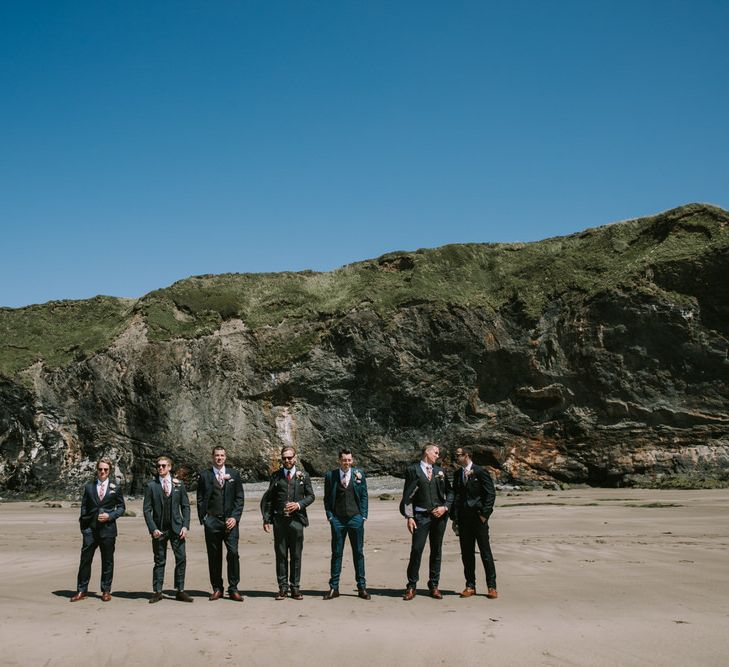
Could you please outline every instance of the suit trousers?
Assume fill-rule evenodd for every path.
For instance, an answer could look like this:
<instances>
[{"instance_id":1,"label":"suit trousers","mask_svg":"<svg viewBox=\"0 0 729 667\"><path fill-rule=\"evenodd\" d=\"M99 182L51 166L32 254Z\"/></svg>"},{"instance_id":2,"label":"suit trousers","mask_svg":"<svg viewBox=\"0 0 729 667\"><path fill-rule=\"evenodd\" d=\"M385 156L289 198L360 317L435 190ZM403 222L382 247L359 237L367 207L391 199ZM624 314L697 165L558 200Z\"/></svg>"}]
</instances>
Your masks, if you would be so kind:
<instances>
[{"instance_id":1,"label":"suit trousers","mask_svg":"<svg viewBox=\"0 0 729 667\"><path fill-rule=\"evenodd\" d=\"M428 589L436 588L439 583L441 565L442 543L448 520L447 512L438 518L428 514L417 512L414 517L417 526L413 532L410 556L407 572L408 583L406 588L416 588L418 579L422 555L426 542L430 544Z\"/></svg>"},{"instance_id":2,"label":"suit trousers","mask_svg":"<svg viewBox=\"0 0 729 667\"><path fill-rule=\"evenodd\" d=\"M180 539L179 535L172 530L163 531L161 537L152 539L152 545L154 558L153 577L153 592L162 592L164 581L164 577L167 555L167 546L169 541L171 545L175 560L174 581L174 586L177 591L183 591L185 578L186 564L186 549L185 540Z\"/></svg>"},{"instance_id":3,"label":"suit trousers","mask_svg":"<svg viewBox=\"0 0 729 667\"><path fill-rule=\"evenodd\" d=\"M273 520L277 583L280 589L288 590L289 584L293 588L300 588L301 560L304 538L304 526L297 518L275 515Z\"/></svg>"},{"instance_id":4,"label":"suit trousers","mask_svg":"<svg viewBox=\"0 0 729 667\"><path fill-rule=\"evenodd\" d=\"M466 588L476 588L475 561L475 545L478 544L481 559L485 572L487 588L496 588L496 573L494 561L490 546L488 521L482 522L476 512L470 511L465 511L459 515L458 527L459 531L459 538Z\"/></svg>"},{"instance_id":5,"label":"suit trousers","mask_svg":"<svg viewBox=\"0 0 729 667\"><path fill-rule=\"evenodd\" d=\"M223 544L225 544L227 565L228 592L236 592L240 579L240 567L238 550L239 532L238 522L232 530L226 530L224 520L207 514L204 521L204 530L208 561L210 582L213 590L223 591L224 587L222 575L222 560Z\"/></svg>"},{"instance_id":6,"label":"suit trousers","mask_svg":"<svg viewBox=\"0 0 729 667\"><path fill-rule=\"evenodd\" d=\"M95 552L98 546L101 554L101 577L100 586L102 592L111 592L114 564L115 536L101 537L98 530L91 528L82 529L82 544L77 581L77 591L87 592L91 574L91 567Z\"/></svg>"},{"instance_id":7,"label":"suit trousers","mask_svg":"<svg viewBox=\"0 0 729 667\"><path fill-rule=\"evenodd\" d=\"M349 536L356 578L357 588L366 588L364 550L364 518L358 514L350 518L338 518L335 514L330 521L331 535L331 548L330 579L329 584L330 588L337 589L339 585L345 540Z\"/></svg>"}]
</instances>

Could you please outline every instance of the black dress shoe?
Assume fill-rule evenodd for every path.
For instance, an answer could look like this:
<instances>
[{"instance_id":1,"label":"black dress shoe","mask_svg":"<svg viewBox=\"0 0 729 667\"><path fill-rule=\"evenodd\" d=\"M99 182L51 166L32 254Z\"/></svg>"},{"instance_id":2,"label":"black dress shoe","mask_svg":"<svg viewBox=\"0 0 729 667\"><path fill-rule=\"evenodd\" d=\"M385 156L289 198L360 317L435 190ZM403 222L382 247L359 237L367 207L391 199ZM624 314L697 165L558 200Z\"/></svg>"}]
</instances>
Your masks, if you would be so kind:
<instances>
[{"instance_id":1,"label":"black dress shoe","mask_svg":"<svg viewBox=\"0 0 729 667\"><path fill-rule=\"evenodd\" d=\"M155 603L161 601L163 598L163 593L160 591L155 591L151 597L148 602L151 603Z\"/></svg>"},{"instance_id":2,"label":"black dress shoe","mask_svg":"<svg viewBox=\"0 0 729 667\"><path fill-rule=\"evenodd\" d=\"M370 600L371 596L368 591L364 588L359 588L358 591L358 597L365 600Z\"/></svg>"},{"instance_id":3,"label":"black dress shoe","mask_svg":"<svg viewBox=\"0 0 729 667\"><path fill-rule=\"evenodd\" d=\"M187 594L184 590L179 590L176 594L175 598L177 601L188 602L190 603L194 602L193 598Z\"/></svg>"},{"instance_id":4,"label":"black dress shoe","mask_svg":"<svg viewBox=\"0 0 729 667\"><path fill-rule=\"evenodd\" d=\"M287 595L287 590L283 589L279 589L279 590L276 596L275 595L275 600L282 600L286 599Z\"/></svg>"},{"instance_id":5,"label":"black dress shoe","mask_svg":"<svg viewBox=\"0 0 729 667\"><path fill-rule=\"evenodd\" d=\"M291 598L295 600L303 600L303 596L304 597L298 588L294 588L292 587L290 594Z\"/></svg>"},{"instance_id":6,"label":"black dress shoe","mask_svg":"<svg viewBox=\"0 0 729 667\"><path fill-rule=\"evenodd\" d=\"M339 593L338 589L334 588L331 588L323 597L324 600L331 600L335 598L338 598L340 594Z\"/></svg>"}]
</instances>

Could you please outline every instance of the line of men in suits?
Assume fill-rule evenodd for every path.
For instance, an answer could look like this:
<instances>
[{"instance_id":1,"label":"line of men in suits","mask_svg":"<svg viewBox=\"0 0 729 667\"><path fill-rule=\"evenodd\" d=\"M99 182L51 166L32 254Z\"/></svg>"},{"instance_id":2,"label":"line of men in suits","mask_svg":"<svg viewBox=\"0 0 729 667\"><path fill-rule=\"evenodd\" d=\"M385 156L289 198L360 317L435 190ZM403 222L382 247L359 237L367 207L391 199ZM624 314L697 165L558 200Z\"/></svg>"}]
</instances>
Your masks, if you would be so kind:
<instances>
[{"instance_id":1,"label":"line of men in suits","mask_svg":"<svg viewBox=\"0 0 729 667\"><path fill-rule=\"evenodd\" d=\"M476 594L475 547L477 543L485 572L488 598L498 598L494 562L490 547L488 521L493 510L495 492L490 473L473 463L471 449L461 446L454 452L459 465L451 481L437 462L441 454L438 445L428 442L422 449L420 461L407 467L400 509L412 538L404 601L415 598L421 562L426 543L430 544L428 590L432 598L443 599L439 587L442 545L449 515L459 538L466 585L460 596L466 598ZM229 599L243 601L240 591L239 524L245 501L242 481L238 471L226 466L226 450L219 446L212 449L212 466L199 472L197 495L197 513L204 530L211 589L211 602L224 596L222 561L225 544ZM306 508L315 501L310 475L297 465L295 448L285 446L281 451L281 468L271 476L260 504L264 531L273 532L278 590L275 600L303 600L300 585L304 530L308 523ZM162 601L168 543L173 551L175 600L192 603L193 599L185 592L186 551L185 546L191 518L190 502L184 483L171 475L173 463L169 456L160 456L156 462L157 475L146 485L142 511L151 537L154 562L150 603ZM338 466L325 475L324 504L331 531L330 587L323 600L338 599L345 540L349 537L359 599L371 600L366 584L364 550L364 527L368 514L367 480L363 470L354 466L352 451L343 447L338 454ZM109 480L112 462L104 457L96 465L97 479L84 486L80 517L82 545L74 602L86 599L94 553L99 547L102 562L101 579L102 602L111 600L117 519L125 513L123 490Z\"/></svg>"}]
</instances>

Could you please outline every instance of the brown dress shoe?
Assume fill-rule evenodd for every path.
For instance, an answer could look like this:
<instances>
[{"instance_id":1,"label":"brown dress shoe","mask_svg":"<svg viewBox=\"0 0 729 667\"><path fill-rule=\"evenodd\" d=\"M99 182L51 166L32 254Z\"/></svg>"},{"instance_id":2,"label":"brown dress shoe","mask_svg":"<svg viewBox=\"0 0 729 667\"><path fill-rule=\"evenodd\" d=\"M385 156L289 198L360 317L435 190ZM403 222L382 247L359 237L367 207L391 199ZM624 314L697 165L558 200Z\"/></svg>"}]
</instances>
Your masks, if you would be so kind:
<instances>
[{"instance_id":1,"label":"brown dress shoe","mask_svg":"<svg viewBox=\"0 0 729 667\"><path fill-rule=\"evenodd\" d=\"M217 589L213 591L213 593L209 596L209 600L212 601L220 599L223 597L223 591L221 590L217 590Z\"/></svg>"},{"instance_id":2,"label":"brown dress shoe","mask_svg":"<svg viewBox=\"0 0 729 667\"><path fill-rule=\"evenodd\" d=\"M112 596L110 592L106 591L102 592L101 599L103 602L107 602L111 600Z\"/></svg>"},{"instance_id":3,"label":"brown dress shoe","mask_svg":"<svg viewBox=\"0 0 729 667\"><path fill-rule=\"evenodd\" d=\"M287 591L284 589L279 589L279 590L276 596L275 595L275 600L282 600L286 599L287 595Z\"/></svg>"},{"instance_id":4,"label":"brown dress shoe","mask_svg":"<svg viewBox=\"0 0 729 667\"><path fill-rule=\"evenodd\" d=\"M431 589L430 590L430 595L432 598L440 600L443 597L442 594L438 588L439 587L435 587Z\"/></svg>"},{"instance_id":5,"label":"brown dress shoe","mask_svg":"<svg viewBox=\"0 0 729 667\"><path fill-rule=\"evenodd\" d=\"M229 593L229 597L230 599L238 602L242 602L244 598L243 597L240 592L236 591L234 591Z\"/></svg>"},{"instance_id":6,"label":"brown dress shoe","mask_svg":"<svg viewBox=\"0 0 729 667\"><path fill-rule=\"evenodd\" d=\"M163 598L163 593L160 591L155 591L151 597L148 602L151 604L156 603L162 600Z\"/></svg>"},{"instance_id":7,"label":"brown dress shoe","mask_svg":"<svg viewBox=\"0 0 729 667\"><path fill-rule=\"evenodd\" d=\"M476 595L476 589L474 588L467 587L460 593L459 597L463 598L467 598Z\"/></svg>"},{"instance_id":8,"label":"brown dress shoe","mask_svg":"<svg viewBox=\"0 0 729 667\"><path fill-rule=\"evenodd\" d=\"M303 595L298 588L292 588L291 591L290 595L292 599L297 600L303 600Z\"/></svg>"},{"instance_id":9,"label":"brown dress shoe","mask_svg":"<svg viewBox=\"0 0 729 667\"><path fill-rule=\"evenodd\" d=\"M498 598L498 593L496 589L494 588L488 588L488 591L486 597L490 599L494 599Z\"/></svg>"},{"instance_id":10,"label":"brown dress shoe","mask_svg":"<svg viewBox=\"0 0 729 667\"><path fill-rule=\"evenodd\" d=\"M338 598L340 594L339 593L338 589L332 588L323 596L324 601L325 600L331 600L335 598Z\"/></svg>"},{"instance_id":11,"label":"brown dress shoe","mask_svg":"<svg viewBox=\"0 0 729 667\"><path fill-rule=\"evenodd\" d=\"M360 588L359 590L358 588L358 597L365 600L370 600L371 596L368 591L364 588Z\"/></svg>"},{"instance_id":12,"label":"brown dress shoe","mask_svg":"<svg viewBox=\"0 0 729 667\"><path fill-rule=\"evenodd\" d=\"M407 588L403 596L403 599L407 601L412 600L416 595L416 589L412 588Z\"/></svg>"},{"instance_id":13,"label":"brown dress shoe","mask_svg":"<svg viewBox=\"0 0 729 667\"><path fill-rule=\"evenodd\" d=\"M84 591L78 591L75 595L70 598L70 602L74 602L86 599L88 594Z\"/></svg>"},{"instance_id":14,"label":"brown dress shoe","mask_svg":"<svg viewBox=\"0 0 729 667\"><path fill-rule=\"evenodd\" d=\"M181 591L177 591L175 598L178 601L186 602L190 603L194 602L193 598L187 594L184 590L179 590Z\"/></svg>"}]
</instances>

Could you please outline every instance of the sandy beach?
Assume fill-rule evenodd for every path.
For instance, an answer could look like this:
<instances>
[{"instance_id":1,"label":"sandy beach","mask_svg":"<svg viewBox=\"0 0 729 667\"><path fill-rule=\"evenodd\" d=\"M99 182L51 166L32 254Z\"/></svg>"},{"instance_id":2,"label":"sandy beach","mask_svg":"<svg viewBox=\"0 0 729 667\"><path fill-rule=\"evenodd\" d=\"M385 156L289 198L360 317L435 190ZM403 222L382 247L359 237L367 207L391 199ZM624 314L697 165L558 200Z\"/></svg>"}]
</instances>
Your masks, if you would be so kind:
<instances>
[{"instance_id":1,"label":"sandy beach","mask_svg":"<svg viewBox=\"0 0 729 667\"><path fill-rule=\"evenodd\" d=\"M120 519L112 602L104 603L98 598L99 554L95 558L89 599L72 604L80 544L77 508L64 501L59 509L28 502L0 504L0 665L72 665L273 664L285 659L299 665L333 665L345 662L379 665L503 664L510 665L724 665L729 650L729 490L679 491L579 489L500 493L490 524L500 598L487 600L482 570L477 570L479 594L470 600L457 597L464 584L457 539L449 527L445 540L442 579L443 601L430 600L424 587L427 572L424 558L419 595L409 603L402 600L410 539L394 500L380 500L373 493L366 530L366 563L371 602L357 599L350 553L346 550L340 599L324 601L329 569L329 531L319 494L310 514L303 555L303 601L276 601L272 536L262 531L256 490L249 493L241 525L241 587L245 602L210 601L203 531L194 520L187 549L187 591L196 599L193 605L166 599L152 606L147 603L151 589L152 553L138 498L127 503L137 516ZM174 560L169 553L165 584L171 594Z\"/></svg>"}]
</instances>

